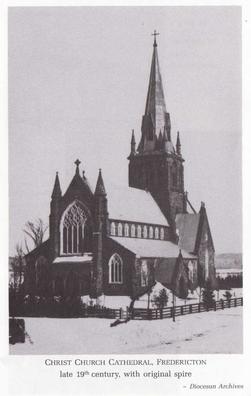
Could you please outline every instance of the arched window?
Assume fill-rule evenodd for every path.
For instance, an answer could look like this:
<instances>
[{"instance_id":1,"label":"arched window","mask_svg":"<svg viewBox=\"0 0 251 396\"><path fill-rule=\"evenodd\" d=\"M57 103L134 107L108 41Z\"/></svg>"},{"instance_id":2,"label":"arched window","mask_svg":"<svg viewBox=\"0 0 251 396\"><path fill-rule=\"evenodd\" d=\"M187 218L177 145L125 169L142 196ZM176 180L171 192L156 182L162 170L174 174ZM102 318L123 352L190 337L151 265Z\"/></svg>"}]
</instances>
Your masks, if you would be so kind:
<instances>
[{"instance_id":1,"label":"arched window","mask_svg":"<svg viewBox=\"0 0 251 396\"><path fill-rule=\"evenodd\" d=\"M155 239L159 239L159 228L157 227L155 227Z\"/></svg>"},{"instance_id":2,"label":"arched window","mask_svg":"<svg viewBox=\"0 0 251 396\"><path fill-rule=\"evenodd\" d=\"M116 229L115 224L113 221L110 226L110 231L111 235L115 236L116 234Z\"/></svg>"},{"instance_id":3,"label":"arched window","mask_svg":"<svg viewBox=\"0 0 251 396\"><path fill-rule=\"evenodd\" d=\"M151 225L149 228L149 238L151 238L152 240L153 236L153 228Z\"/></svg>"},{"instance_id":4,"label":"arched window","mask_svg":"<svg viewBox=\"0 0 251 396\"><path fill-rule=\"evenodd\" d=\"M143 237L146 238L147 238L147 228L146 224L143 228Z\"/></svg>"},{"instance_id":5,"label":"arched window","mask_svg":"<svg viewBox=\"0 0 251 396\"><path fill-rule=\"evenodd\" d=\"M62 243L61 250L63 254L76 254L81 253L82 240L84 236L84 229L85 223L87 219L87 214L85 210L83 205L78 201L73 202L64 213L62 217L61 223Z\"/></svg>"},{"instance_id":6,"label":"arched window","mask_svg":"<svg viewBox=\"0 0 251 396\"><path fill-rule=\"evenodd\" d=\"M209 277L209 253L207 248L205 251L205 279L206 281Z\"/></svg>"},{"instance_id":7,"label":"arched window","mask_svg":"<svg viewBox=\"0 0 251 396\"><path fill-rule=\"evenodd\" d=\"M163 226L160 230L160 239L163 240L164 240L164 230Z\"/></svg>"},{"instance_id":8,"label":"arched window","mask_svg":"<svg viewBox=\"0 0 251 396\"><path fill-rule=\"evenodd\" d=\"M118 284L122 284L123 282L123 262L120 256L116 253L111 256L111 257L108 264L109 268L109 283L115 284L114 283Z\"/></svg>"},{"instance_id":9,"label":"arched window","mask_svg":"<svg viewBox=\"0 0 251 396\"><path fill-rule=\"evenodd\" d=\"M122 236L123 230L122 224L120 222L118 225L118 236Z\"/></svg>"},{"instance_id":10,"label":"arched window","mask_svg":"<svg viewBox=\"0 0 251 396\"><path fill-rule=\"evenodd\" d=\"M137 227L137 237L140 238L142 237L141 233L142 233L141 227L139 224Z\"/></svg>"},{"instance_id":11,"label":"arched window","mask_svg":"<svg viewBox=\"0 0 251 396\"><path fill-rule=\"evenodd\" d=\"M141 286L144 287L148 285L148 271L147 262L146 260L142 260L141 269Z\"/></svg>"},{"instance_id":12,"label":"arched window","mask_svg":"<svg viewBox=\"0 0 251 396\"><path fill-rule=\"evenodd\" d=\"M135 237L135 226L133 223L131 226L131 237Z\"/></svg>"},{"instance_id":13,"label":"arched window","mask_svg":"<svg viewBox=\"0 0 251 396\"><path fill-rule=\"evenodd\" d=\"M124 229L124 236L127 237L129 236L129 225L126 223L125 222Z\"/></svg>"}]
</instances>

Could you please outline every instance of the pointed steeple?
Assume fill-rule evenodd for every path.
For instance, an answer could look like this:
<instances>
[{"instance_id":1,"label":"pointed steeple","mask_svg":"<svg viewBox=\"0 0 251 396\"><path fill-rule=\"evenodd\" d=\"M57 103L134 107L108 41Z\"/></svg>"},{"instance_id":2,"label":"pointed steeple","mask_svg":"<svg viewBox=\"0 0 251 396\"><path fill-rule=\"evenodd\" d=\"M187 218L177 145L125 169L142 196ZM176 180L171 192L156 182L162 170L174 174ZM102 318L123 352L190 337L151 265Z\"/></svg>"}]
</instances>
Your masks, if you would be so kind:
<instances>
[{"instance_id":1,"label":"pointed steeple","mask_svg":"<svg viewBox=\"0 0 251 396\"><path fill-rule=\"evenodd\" d=\"M177 134L176 147L176 151L177 155L181 155L181 146L179 132L178 130Z\"/></svg>"},{"instance_id":2,"label":"pointed steeple","mask_svg":"<svg viewBox=\"0 0 251 396\"><path fill-rule=\"evenodd\" d=\"M167 136L167 141L171 141L171 126L169 113L167 113L166 108L164 93L158 57L156 37L158 33L154 32L153 54L152 57L150 74L146 101L145 112L142 119L142 133L141 140L138 147L138 152L143 153L155 151L158 144L156 144L157 135L161 129L163 135L165 129ZM167 144L168 152L173 152L171 145Z\"/></svg>"},{"instance_id":3,"label":"pointed steeple","mask_svg":"<svg viewBox=\"0 0 251 396\"><path fill-rule=\"evenodd\" d=\"M95 195L101 195L106 196L106 192L102 176L102 172L100 168L99 170L99 174L98 177L95 191Z\"/></svg>"},{"instance_id":4,"label":"pointed steeple","mask_svg":"<svg viewBox=\"0 0 251 396\"><path fill-rule=\"evenodd\" d=\"M61 197L62 194L60 184L58 173L57 171L56 174L53 190L51 197L52 199L56 199Z\"/></svg>"},{"instance_id":5,"label":"pointed steeple","mask_svg":"<svg viewBox=\"0 0 251 396\"><path fill-rule=\"evenodd\" d=\"M134 132L134 129L132 129L131 145L131 153L129 154L134 155L136 154L136 144Z\"/></svg>"},{"instance_id":6,"label":"pointed steeple","mask_svg":"<svg viewBox=\"0 0 251 396\"><path fill-rule=\"evenodd\" d=\"M150 75L148 89L146 104L145 111L145 115L151 115L151 117L155 132L156 131L163 130L165 125L165 119L166 107L162 82L158 57L156 37L156 32L154 36L153 51Z\"/></svg>"}]
</instances>

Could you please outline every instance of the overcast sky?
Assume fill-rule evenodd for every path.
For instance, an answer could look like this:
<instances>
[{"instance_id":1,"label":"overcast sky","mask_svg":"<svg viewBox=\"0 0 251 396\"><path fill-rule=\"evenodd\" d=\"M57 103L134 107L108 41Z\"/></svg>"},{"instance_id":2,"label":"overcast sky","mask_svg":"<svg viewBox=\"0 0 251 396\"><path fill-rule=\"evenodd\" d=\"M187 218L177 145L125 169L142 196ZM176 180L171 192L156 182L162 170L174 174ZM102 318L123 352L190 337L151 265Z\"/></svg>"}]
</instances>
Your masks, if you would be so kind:
<instances>
[{"instance_id":1,"label":"overcast sky","mask_svg":"<svg viewBox=\"0 0 251 396\"><path fill-rule=\"evenodd\" d=\"M140 137L141 118L144 112L152 51L152 33L155 28L160 32L158 39L158 50L167 109L171 116L173 142L180 130L182 152L185 159L185 187L189 193L189 198L195 208L199 209L201 201L205 201L217 253L226 252L241 252L241 73L241 11L238 7L94 7L53 7L11 8L9 12L9 145L10 215L10 254L14 252L15 243L23 241L24 222L40 217L48 224L50 198L56 171L59 171L62 190L66 189L75 171L74 161L79 158L91 185L95 185L99 167L103 170L104 182L111 180L127 183L127 158L130 148L131 128L135 129L137 144Z\"/></svg>"}]
</instances>

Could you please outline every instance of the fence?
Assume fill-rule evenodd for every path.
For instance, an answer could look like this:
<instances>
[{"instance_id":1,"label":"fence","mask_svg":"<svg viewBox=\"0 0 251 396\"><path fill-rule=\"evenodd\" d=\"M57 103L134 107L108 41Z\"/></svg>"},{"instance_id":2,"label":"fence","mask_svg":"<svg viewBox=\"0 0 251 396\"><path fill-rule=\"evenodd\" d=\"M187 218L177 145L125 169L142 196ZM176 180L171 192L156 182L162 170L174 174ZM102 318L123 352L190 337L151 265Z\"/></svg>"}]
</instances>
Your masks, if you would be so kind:
<instances>
[{"instance_id":1,"label":"fence","mask_svg":"<svg viewBox=\"0 0 251 396\"><path fill-rule=\"evenodd\" d=\"M10 316L39 317L90 317L103 318L127 320L129 319L140 320L152 320L170 318L178 316L208 311L217 310L241 306L243 305L243 297L226 300L221 300L214 302L211 306L207 306L203 303L199 303L168 307L155 309L133 308L132 310L126 309L114 309L96 306L72 305L66 305L63 303L44 304L26 305L22 307L22 311L10 313Z\"/></svg>"},{"instance_id":2,"label":"fence","mask_svg":"<svg viewBox=\"0 0 251 396\"><path fill-rule=\"evenodd\" d=\"M222 309L230 308L239 306L243 306L243 298L242 297L238 298L235 298L227 300L220 300L215 302L211 305L207 306L203 303L190 304L172 307L168 307L161 309L160 308L156 309L148 309L134 308L131 313L131 319L140 320L152 320L159 319L170 318L178 316L190 314L210 311L214 310L214 311Z\"/></svg>"}]
</instances>

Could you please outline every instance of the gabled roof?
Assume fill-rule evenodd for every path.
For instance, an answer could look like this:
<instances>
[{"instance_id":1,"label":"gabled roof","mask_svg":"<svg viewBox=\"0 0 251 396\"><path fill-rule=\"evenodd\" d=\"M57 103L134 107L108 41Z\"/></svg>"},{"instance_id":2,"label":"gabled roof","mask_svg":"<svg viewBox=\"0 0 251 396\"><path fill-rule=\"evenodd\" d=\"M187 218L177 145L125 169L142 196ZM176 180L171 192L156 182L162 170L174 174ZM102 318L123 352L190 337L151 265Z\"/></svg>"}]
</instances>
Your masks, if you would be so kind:
<instances>
[{"instance_id":1,"label":"gabled roof","mask_svg":"<svg viewBox=\"0 0 251 396\"><path fill-rule=\"evenodd\" d=\"M93 193L89 184L85 176L83 174L83 178L80 176L78 172L76 172L69 185L64 195L65 196L69 194L70 193L79 192L77 191L83 192L87 192L87 193L91 198L93 195Z\"/></svg>"},{"instance_id":2,"label":"gabled roof","mask_svg":"<svg viewBox=\"0 0 251 396\"><path fill-rule=\"evenodd\" d=\"M177 214L176 217L176 229L178 230L179 238L179 246L189 252L192 253L195 251L195 247L198 230L199 222L200 218L200 214L191 214L185 213L187 214Z\"/></svg>"},{"instance_id":3,"label":"gabled roof","mask_svg":"<svg viewBox=\"0 0 251 396\"><path fill-rule=\"evenodd\" d=\"M164 241L158 240L137 238L115 237L109 237L113 240L119 244L137 255L141 257L154 258L177 258L180 252L179 246L169 241ZM187 258L196 259L196 256L189 254L185 250L181 250L183 258Z\"/></svg>"},{"instance_id":4,"label":"gabled roof","mask_svg":"<svg viewBox=\"0 0 251 396\"><path fill-rule=\"evenodd\" d=\"M49 254L50 244L50 239L45 240L43 243L36 247L25 255L24 257L25 259L30 257L31 256L39 254L42 252L47 252L45 253Z\"/></svg>"},{"instance_id":5,"label":"gabled roof","mask_svg":"<svg viewBox=\"0 0 251 396\"><path fill-rule=\"evenodd\" d=\"M138 189L121 185L118 186L106 183L106 187L108 204L108 208L109 218L113 219L153 224L165 226L169 225L165 217L150 193L143 190Z\"/></svg>"},{"instance_id":6,"label":"gabled roof","mask_svg":"<svg viewBox=\"0 0 251 396\"><path fill-rule=\"evenodd\" d=\"M192 253L197 254L201 241L202 234L202 230L206 221L207 230L213 250L214 246L209 224L206 211L205 205L202 201L200 211L201 212L192 214L177 214L175 219L176 223L176 228L179 234L179 246L184 249Z\"/></svg>"}]
</instances>

